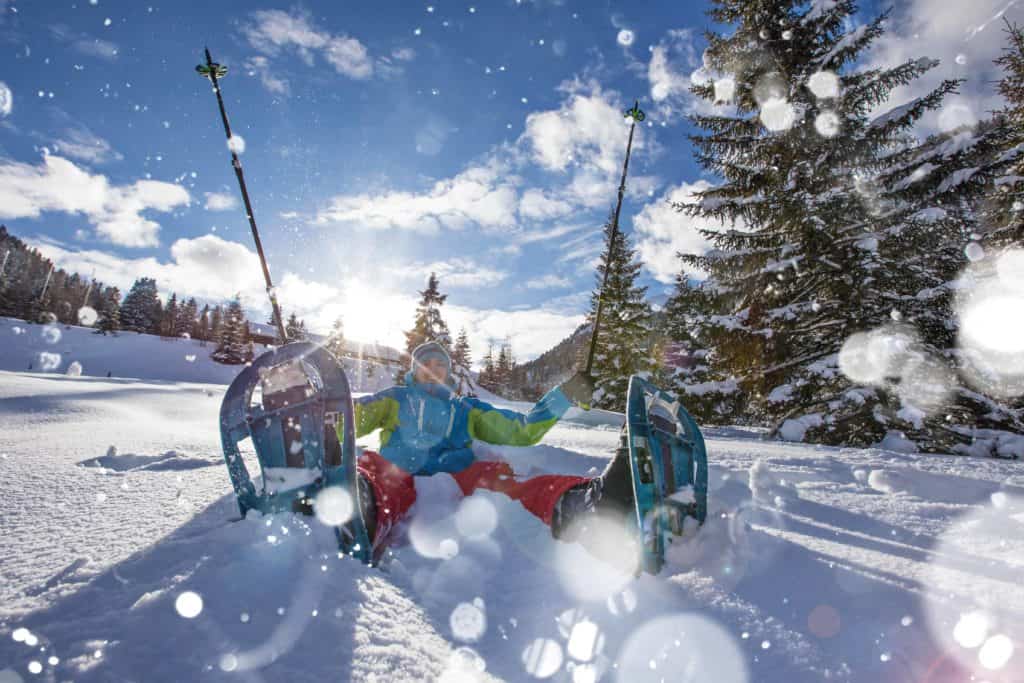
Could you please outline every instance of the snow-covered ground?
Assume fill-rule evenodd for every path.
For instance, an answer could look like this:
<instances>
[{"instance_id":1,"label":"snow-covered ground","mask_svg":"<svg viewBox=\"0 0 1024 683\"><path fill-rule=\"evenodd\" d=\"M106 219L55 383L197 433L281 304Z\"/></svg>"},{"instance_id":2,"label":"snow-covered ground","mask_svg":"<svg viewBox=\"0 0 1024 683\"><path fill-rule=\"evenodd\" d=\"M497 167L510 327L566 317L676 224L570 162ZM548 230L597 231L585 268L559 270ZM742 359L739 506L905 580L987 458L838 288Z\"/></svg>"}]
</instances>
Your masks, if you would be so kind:
<instances>
[{"instance_id":1,"label":"snow-covered ground","mask_svg":"<svg viewBox=\"0 0 1024 683\"><path fill-rule=\"evenodd\" d=\"M383 570L338 557L331 532L312 518L280 517L229 522L237 513L220 453L216 414L225 385L0 371L0 681L456 681L489 680L749 682L889 681L1024 681L1024 472L1018 462L931 456L765 442L743 429L709 430L712 516L697 537L671 547L670 562L658 576L620 576L591 558L579 546L552 541L545 527L517 504L491 492L460 500L448 475L419 480L418 512ZM539 471L586 473L600 470L616 445L619 415L573 412L534 449L478 447L478 457L506 457L523 476ZM9 347L0 343L0 365L10 368ZM164 372L140 359L141 371Z\"/></svg>"},{"instance_id":2,"label":"snow-covered ground","mask_svg":"<svg viewBox=\"0 0 1024 683\"><path fill-rule=\"evenodd\" d=\"M213 361L209 356L217 346L213 343L183 338L168 338L132 332L120 332L115 335L99 335L92 328L55 324L30 324L18 319L0 317L0 370L67 373L74 363L81 374L98 377L141 378L151 380L229 384L242 366L223 365ZM373 392L392 384L396 367L366 360L344 358L343 362L352 387L357 391ZM256 355L263 353L268 347L255 345Z\"/></svg>"}]
</instances>

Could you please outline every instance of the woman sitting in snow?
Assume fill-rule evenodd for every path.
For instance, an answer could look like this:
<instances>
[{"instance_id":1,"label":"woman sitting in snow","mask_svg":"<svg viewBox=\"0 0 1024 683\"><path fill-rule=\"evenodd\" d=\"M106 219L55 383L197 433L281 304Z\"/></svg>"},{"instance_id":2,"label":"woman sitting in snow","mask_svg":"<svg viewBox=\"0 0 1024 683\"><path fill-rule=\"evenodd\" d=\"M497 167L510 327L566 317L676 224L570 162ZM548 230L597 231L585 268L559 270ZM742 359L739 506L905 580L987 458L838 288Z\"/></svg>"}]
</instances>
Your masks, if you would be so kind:
<instances>
[{"instance_id":1,"label":"woman sitting in snow","mask_svg":"<svg viewBox=\"0 0 1024 683\"><path fill-rule=\"evenodd\" d=\"M586 526L588 515L603 513L606 509L625 510L633 507L628 458L619 453L599 478L552 474L517 480L510 465L502 461L477 461L470 445L476 440L498 445L535 446L572 405L585 406L592 400L593 384L582 372L547 393L527 414L501 409L475 398L454 396L450 388L451 361L444 347L431 341L418 347L412 354L412 369L407 373L405 386L395 386L355 400L356 436L363 436L381 428L380 453L364 450L358 461L360 499L376 555L387 540L389 532L404 517L417 498L413 477L449 473L466 496L479 488L500 492L517 501L551 527L553 535L563 538L572 524L573 536L587 544L587 535L577 532Z\"/></svg>"}]
</instances>

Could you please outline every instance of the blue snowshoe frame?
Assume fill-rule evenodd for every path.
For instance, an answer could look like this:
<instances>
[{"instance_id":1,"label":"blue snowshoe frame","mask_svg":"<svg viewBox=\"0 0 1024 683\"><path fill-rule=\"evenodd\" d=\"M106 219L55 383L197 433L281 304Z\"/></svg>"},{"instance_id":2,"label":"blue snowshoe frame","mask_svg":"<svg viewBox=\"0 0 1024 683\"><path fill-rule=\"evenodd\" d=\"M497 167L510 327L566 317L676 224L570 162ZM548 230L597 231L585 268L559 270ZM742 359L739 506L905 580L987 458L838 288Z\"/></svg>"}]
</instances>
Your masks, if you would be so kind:
<instances>
[{"instance_id":1,"label":"blue snowshoe frame","mask_svg":"<svg viewBox=\"0 0 1024 683\"><path fill-rule=\"evenodd\" d=\"M640 533L641 549L641 569L656 574L663 566L665 550L672 537L684 534L684 520L690 516L703 525L707 514L707 454L703 437L696 423L678 399L638 376L632 376L628 388L626 434L630 455L632 478L636 504L634 521ZM686 502L671 499L672 494L687 486L693 489L693 502Z\"/></svg>"},{"instance_id":2,"label":"blue snowshoe frame","mask_svg":"<svg viewBox=\"0 0 1024 683\"><path fill-rule=\"evenodd\" d=\"M330 486L341 486L349 492L354 502L354 517L341 528L335 529L341 551L368 563L372 563L372 549L362 512L356 466L357 453L351 387L341 364L331 353L311 342L294 342L264 353L238 375L228 388L220 409L220 432L225 460L242 517L251 509L267 514L283 511L311 511L318 491ZM265 373L287 363L296 363L306 376L308 387L299 400L278 407L264 408L262 379ZM311 483L286 490L267 491L267 468L309 469L313 475ZM246 438L251 438L261 468L262 490L257 491L237 445ZM344 437L339 444L336 426L341 418ZM260 399L254 403L253 394L259 387ZM293 444L301 438L301 451Z\"/></svg>"}]
</instances>

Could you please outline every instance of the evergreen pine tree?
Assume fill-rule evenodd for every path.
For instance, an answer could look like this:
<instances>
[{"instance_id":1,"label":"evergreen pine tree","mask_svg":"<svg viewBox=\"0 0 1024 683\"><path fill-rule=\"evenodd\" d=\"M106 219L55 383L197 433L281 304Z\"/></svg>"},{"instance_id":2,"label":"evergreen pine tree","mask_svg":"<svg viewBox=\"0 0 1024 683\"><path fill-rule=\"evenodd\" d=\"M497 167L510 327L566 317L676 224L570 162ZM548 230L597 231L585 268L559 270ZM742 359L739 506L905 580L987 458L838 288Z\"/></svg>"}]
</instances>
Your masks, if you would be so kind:
<instances>
[{"instance_id":1,"label":"evergreen pine tree","mask_svg":"<svg viewBox=\"0 0 1024 683\"><path fill-rule=\"evenodd\" d=\"M161 310L161 306L157 291L156 281L151 278L143 278L136 279L121 305L121 325L124 330L139 332L152 332L159 326Z\"/></svg>"},{"instance_id":2,"label":"evergreen pine tree","mask_svg":"<svg viewBox=\"0 0 1024 683\"><path fill-rule=\"evenodd\" d=\"M217 347L211 355L212 359L220 363L233 365L247 362L252 359L252 354L248 339L247 324L238 295L230 303L225 313L221 324Z\"/></svg>"},{"instance_id":3,"label":"evergreen pine tree","mask_svg":"<svg viewBox=\"0 0 1024 683\"><path fill-rule=\"evenodd\" d=\"M785 437L834 443L871 444L881 440L898 405L875 385L846 377L836 361L842 345L854 334L889 322L893 302L908 294L913 285L904 281L893 243L916 206L896 188L880 185L878 175L915 123L958 85L949 80L925 95L870 121L867 115L897 87L907 85L938 64L922 58L879 70L853 70L858 57L884 32L885 14L854 29L855 0L810 4L802 0L713 0L712 19L733 29L727 34L711 33L704 63L719 79L692 87L693 93L710 101L731 99L734 110L693 117L702 134L692 136L702 166L725 179L723 185L698 193L698 201L687 208L692 214L724 222L723 228L704 232L715 248L704 255L683 255L684 266L708 273L708 307L693 317L697 335L709 345L720 376L737 380L749 417L771 419Z\"/></svg>"},{"instance_id":4,"label":"evergreen pine tree","mask_svg":"<svg viewBox=\"0 0 1024 683\"><path fill-rule=\"evenodd\" d=\"M405 331L406 341L406 349L409 354L419 345L429 341L435 341L447 348L451 348L451 341L448 328L441 315L440 308L446 301L447 295L440 294L438 277L432 272L429 277L426 290L419 292L421 299L416 310L416 316L412 330Z\"/></svg>"},{"instance_id":5,"label":"evergreen pine tree","mask_svg":"<svg viewBox=\"0 0 1024 683\"><path fill-rule=\"evenodd\" d=\"M493 342L489 342L487 351L482 360L483 367L479 375L478 381L481 386L492 392L495 390L495 361L493 353Z\"/></svg>"},{"instance_id":6,"label":"evergreen pine tree","mask_svg":"<svg viewBox=\"0 0 1024 683\"><path fill-rule=\"evenodd\" d=\"M209 341L219 341L221 333L223 327L224 313L223 307L219 304L213 308L210 314L210 324Z\"/></svg>"},{"instance_id":7,"label":"evergreen pine tree","mask_svg":"<svg viewBox=\"0 0 1024 683\"><path fill-rule=\"evenodd\" d=\"M706 328L695 323L701 311L714 310L713 295L708 286L695 283L684 271L677 274L675 290L665 305L665 333L672 346L666 364L665 384L682 398L688 411L702 424L733 424L743 422L743 398L735 379L718 371L721 366L715 360L713 347L700 335Z\"/></svg>"},{"instance_id":8,"label":"evergreen pine tree","mask_svg":"<svg viewBox=\"0 0 1024 683\"><path fill-rule=\"evenodd\" d=\"M456 384L456 394L464 396L476 396L475 383L470 369L471 363L470 348L466 328L461 328L452 352L452 370Z\"/></svg>"},{"instance_id":9,"label":"evergreen pine tree","mask_svg":"<svg viewBox=\"0 0 1024 683\"><path fill-rule=\"evenodd\" d=\"M205 342L210 340L210 308L207 303L202 310L193 328L192 337Z\"/></svg>"},{"instance_id":10,"label":"evergreen pine tree","mask_svg":"<svg viewBox=\"0 0 1024 683\"><path fill-rule=\"evenodd\" d=\"M286 323L286 332L289 342L300 341L305 339L305 333L304 326L299 320L294 312L289 317Z\"/></svg>"},{"instance_id":11,"label":"evergreen pine tree","mask_svg":"<svg viewBox=\"0 0 1024 683\"><path fill-rule=\"evenodd\" d=\"M453 363L467 368L471 366L470 346L468 340L467 330L463 327L461 327L455 345L452 352L452 359Z\"/></svg>"},{"instance_id":12,"label":"evergreen pine tree","mask_svg":"<svg viewBox=\"0 0 1024 683\"><path fill-rule=\"evenodd\" d=\"M620 230L612 243L612 218L604 226L605 245L596 275L596 286L591 298L590 320L593 325L599 301L603 299L600 327L598 331L591 373L595 383L595 407L624 411L629 378L635 374L649 374L655 367L651 354L652 311L645 298L647 288L637 284L641 265L627 235Z\"/></svg>"},{"instance_id":13,"label":"evergreen pine tree","mask_svg":"<svg viewBox=\"0 0 1024 683\"><path fill-rule=\"evenodd\" d=\"M198 305L195 298L189 298L184 304L179 306L178 313L175 319L175 326L173 332L173 336L178 337L192 337L196 325L198 313Z\"/></svg>"},{"instance_id":14,"label":"evergreen pine tree","mask_svg":"<svg viewBox=\"0 0 1024 683\"><path fill-rule=\"evenodd\" d=\"M332 326L330 334L324 344L324 347L337 358L340 359L347 355L346 350L343 325L343 320L339 315L335 320Z\"/></svg>"},{"instance_id":15,"label":"evergreen pine tree","mask_svg":"<svg viewBox=\"0 0 1024 683\"><path fill-rule=\"evenodd\" d=\"M493 383L494 387L493 392L503 396L508 396L509 368L509 362L508 349L507 345L502 344L499 350L497 358L494 367Z\"/></svg>"},{"instance_id":16,"label":"evergreen pine tree","mask_svg":"<svg viewBox=\"0 0 1024 683\"><path fill-rule=\"evenodd\" d=\"M167 303L164 308L160 325L160 335L166 337L171 337L175 336L174 332L178 317L178 306L176 293L172 293Z\"/></svg>"},{"instance_id":17,"label":"evergreen pine tree","mask_svg":"<svg viewBox=\"0 0 1024 683\"><path fill-rule=\"evenodd\" d=\"M101 300L98 318L96 325L96 333L105 335L109 333L115 333L121 328L120 321L120 291L115 287L109 287L104 289L101 295Z\"/></svg>"},{"instance_id":18,"label":"evergreen pine tree","mask_svg":"<svg viewBox=\"0 0 1024 683\"><path fill-rule=\"evenodd\" d=\"M999 250L1024 243L1024 29L1007 21L1005 30L1008 44L996 62L1003 70L1003 76L996 87L1006 103L997 116L998 127L992 138L996 152L993 165L996 172L993 190L984 206L984 244L988 250Z\"/></svg>"}]
</instances>

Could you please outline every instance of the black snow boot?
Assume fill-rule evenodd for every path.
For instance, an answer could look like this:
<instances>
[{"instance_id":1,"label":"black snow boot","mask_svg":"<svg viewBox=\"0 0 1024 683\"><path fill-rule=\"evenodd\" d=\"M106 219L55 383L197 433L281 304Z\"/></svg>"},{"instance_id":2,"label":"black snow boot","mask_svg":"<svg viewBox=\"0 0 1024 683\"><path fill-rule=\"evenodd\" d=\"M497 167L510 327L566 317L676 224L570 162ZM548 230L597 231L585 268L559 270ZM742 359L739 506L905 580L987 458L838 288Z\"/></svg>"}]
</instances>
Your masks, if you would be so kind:
<instances>
[{"instance_id":1,"label":"black snow boot","mask_svg":"<svg viewBox=\"0 0 1024 683\"><path fill-rule=\"evenodd\" d=\"M367 478L361 475L357 475L358 482L360 507L370 540L373 541L376 529L376 501L372 486ZM294 501L292 505L292 511L309 516L315 515L314 499L302 498ZM341 528L341 532L347 538L354 538L351 522L346 522Z\"/></svg>"},{"instance_id":2,"label":"black snow boot","mask_svg":"<svg viewBox=\"0 0 1024 683\"><path fill-rule=\"evenodd\" d=\"M605 559L621 558L623 548L597 531L599 527L606 527L600 522L607 522L620 528L635 509L630 458L624 430L614 457L599 477L574 487L563 494L556 505L552 521L552 534L563 541L578 541L594 554Z\"/></svg>"}]
</instances>

